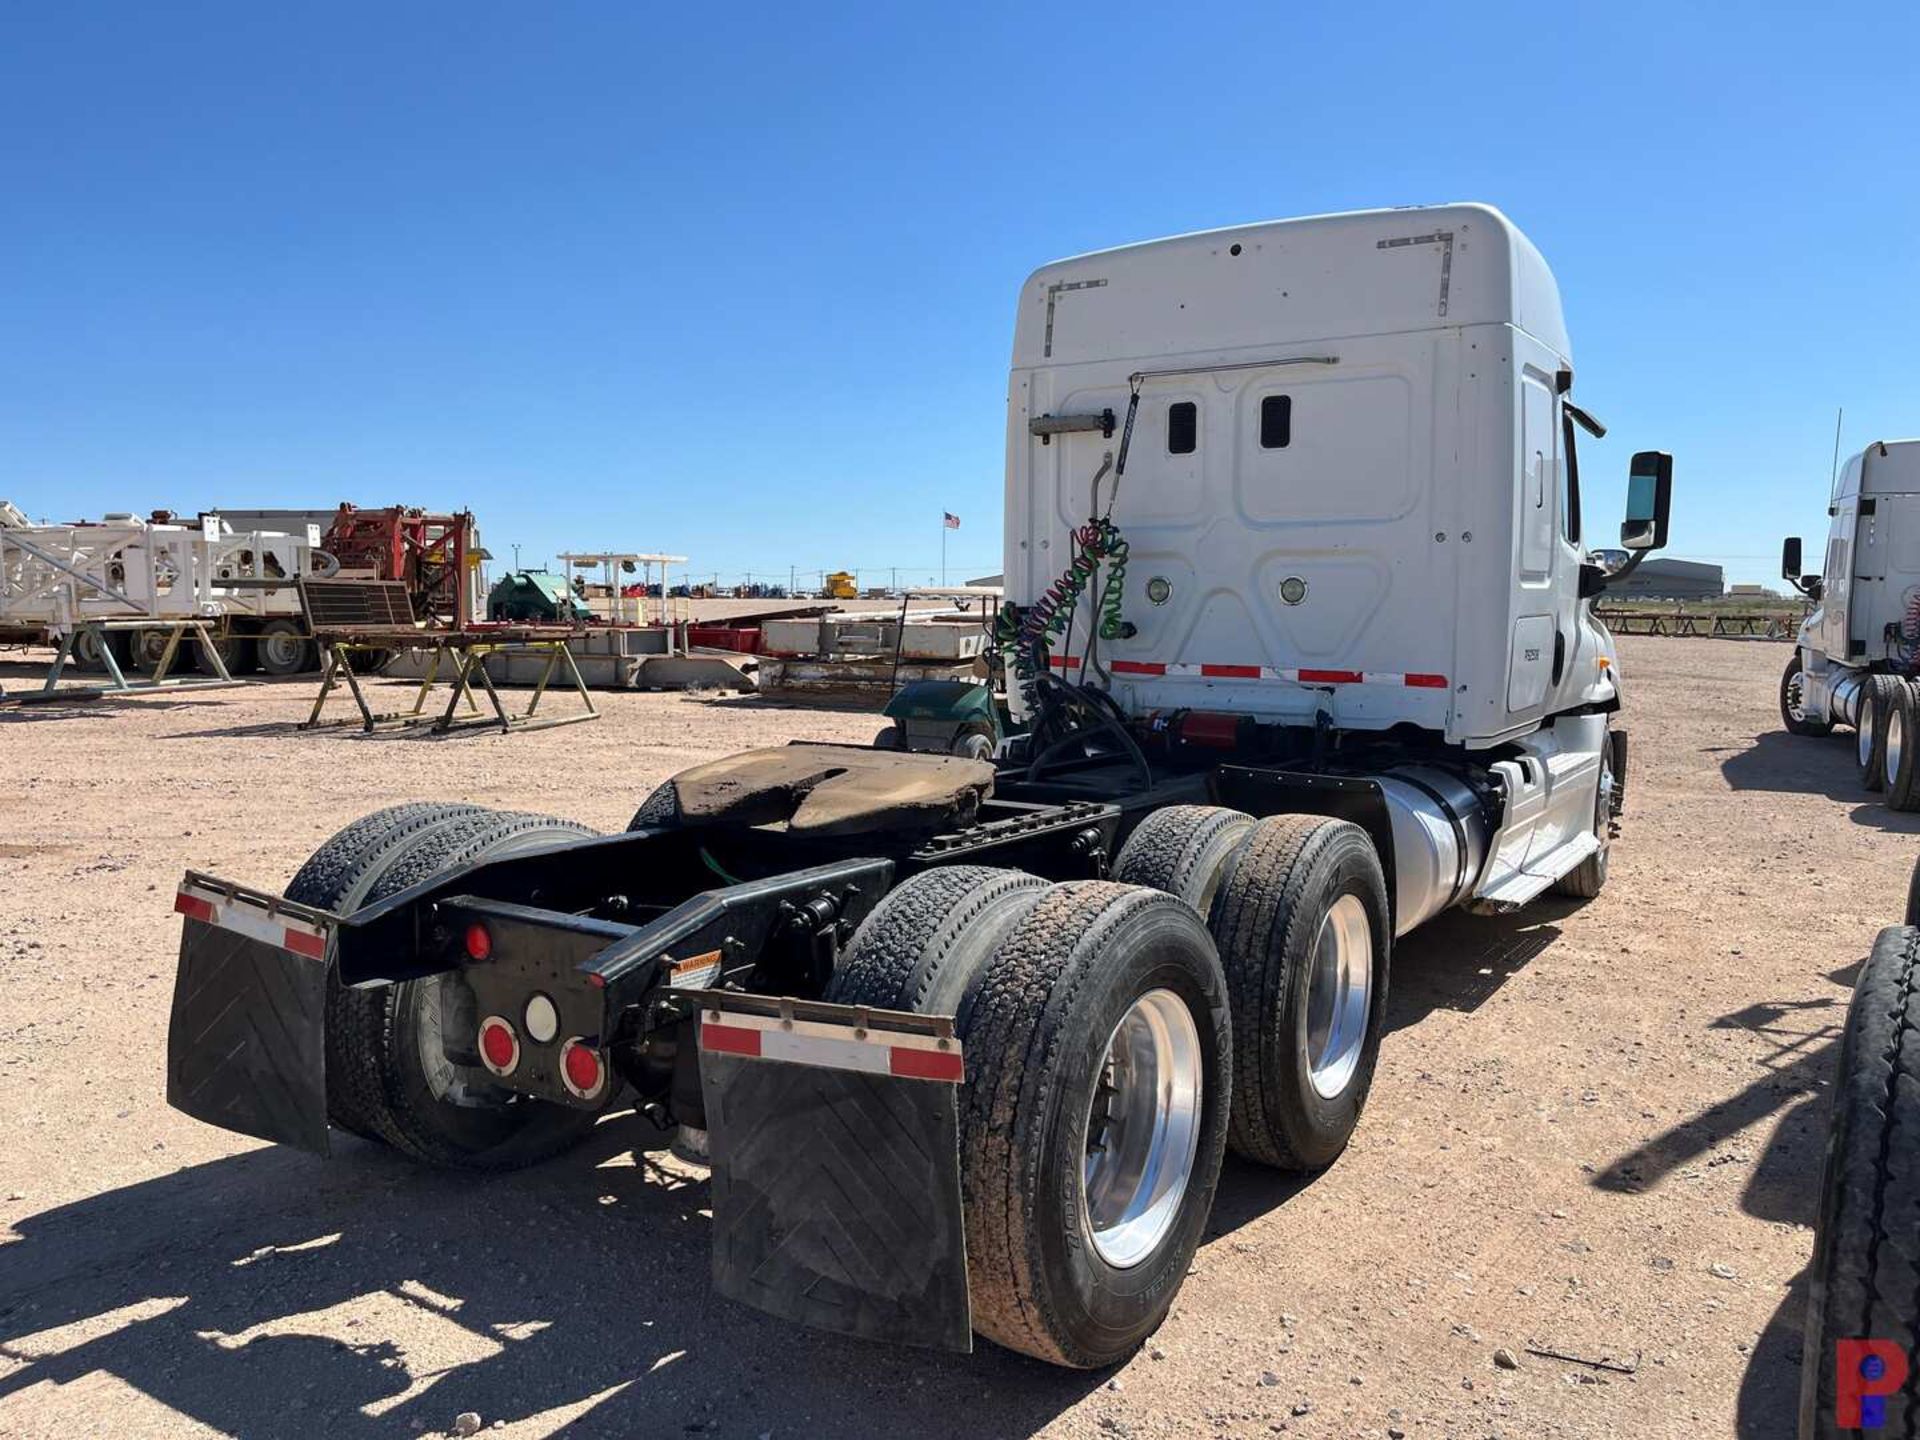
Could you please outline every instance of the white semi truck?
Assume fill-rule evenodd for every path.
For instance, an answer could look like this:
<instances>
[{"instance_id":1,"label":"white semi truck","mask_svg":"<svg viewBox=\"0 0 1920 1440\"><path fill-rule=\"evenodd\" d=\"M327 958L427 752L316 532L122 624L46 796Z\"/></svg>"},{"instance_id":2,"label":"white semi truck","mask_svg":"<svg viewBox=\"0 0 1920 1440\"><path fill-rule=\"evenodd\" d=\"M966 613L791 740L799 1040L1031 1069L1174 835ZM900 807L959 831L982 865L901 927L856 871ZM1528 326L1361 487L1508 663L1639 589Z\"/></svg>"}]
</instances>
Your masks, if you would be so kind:
<instances>
[{"instance_id":1,"label":"white semi truck","mask_svg":"<svg viewBox=\"0 0 1920 1440\"><path fill-rule=\"evenodd\" d=\"M1020 294L1007 418L1006 609L998 619L1009 719L990 758L796 742L684 771L644 800L625 834L597 837L566 821L441 804L404 805L360 820L318 850L281 895L189 872L175 900L185 922L168 1057L169 1101L211 1124L324 1152L343 1129L437 1165L493 1170L557 1154L621 1096L652 1123L703 1139L713 1167L713 1279L722 1293L805 1324L904 1342L967 1348L974 1333L1062 1365L1111 1364L1161 1323L1199 1245L1224 1151L1299 1172L1332 1164L1360 1119L1382 1037L1393 941L1449 906L1508 910L1548 890L1591 897L1604 881L1625 778L1619 666L1589 603L1610 577L1590 556L1574 435L1604 431L1572 398L1573 366L1555 281L1537 250L1495 209L1458 205L1258 224L1089 255L1038 270ZM1634 455L1621 545L1640 556L1665 543L1671 460Z\"/></svg>"},{"instance_id":2,"label":"white semi truck","mask_svg":"<svg viewBox=\"0 0 1920 1440\"><path fill-rule=\"evenodd\" d=\"M1920 673L1920 440L1877 441L1846 461L1834 481L1829 509L1830 525L1822 573L1803 573L1802 540L1791 536L1783 544L1782 576L1817 604L1802 625L1781 680L1780 707L1785 728L1798 736L1825 736L1839 723L1856 728L1856 763L1865 788L1884 791L1888 806L1903 810L1920 808L1919 748L1908 742L1917 722L1913 677Z\"/></svg>"}]
</instances>

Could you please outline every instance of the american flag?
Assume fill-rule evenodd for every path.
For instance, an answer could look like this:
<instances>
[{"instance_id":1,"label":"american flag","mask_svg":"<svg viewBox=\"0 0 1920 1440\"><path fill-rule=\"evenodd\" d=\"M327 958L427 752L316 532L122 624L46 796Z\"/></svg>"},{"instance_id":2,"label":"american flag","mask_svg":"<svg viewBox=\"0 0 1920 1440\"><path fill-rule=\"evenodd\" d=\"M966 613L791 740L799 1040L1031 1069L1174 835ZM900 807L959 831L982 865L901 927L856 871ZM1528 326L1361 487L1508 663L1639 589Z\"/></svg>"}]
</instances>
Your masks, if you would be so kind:
<instances>
[{"instance_id":1,"label":"american flag","mask_svg":"<svg viewBox=\"0 0 1920 1440\"><path fill-rule=\"evenodd\" d=\"M943 523L945 528L950 529L956 529L960 528L961 522L958 516L950 512L943 512Z\"/></svg>"}]
</instances>

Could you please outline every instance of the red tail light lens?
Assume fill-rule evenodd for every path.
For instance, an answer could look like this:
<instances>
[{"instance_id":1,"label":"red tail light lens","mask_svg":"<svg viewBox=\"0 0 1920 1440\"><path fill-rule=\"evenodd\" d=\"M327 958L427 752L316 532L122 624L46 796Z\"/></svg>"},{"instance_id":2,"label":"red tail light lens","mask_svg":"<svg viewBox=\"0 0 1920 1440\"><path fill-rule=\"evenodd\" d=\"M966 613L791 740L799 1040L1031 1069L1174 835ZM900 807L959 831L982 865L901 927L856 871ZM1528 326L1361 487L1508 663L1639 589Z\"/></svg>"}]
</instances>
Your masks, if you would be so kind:
<instances>
[{"instance_id":1,"label":"red tail light lens","mask_svg":"<svg viewBox=\"0 0 1920 1440\"><path fill-rule=\"evenodd\" d=\"M606 1071L597 1052L575 1037L567 1041L562 1050L562 1077L569 1091L579 1098L592 1100L602 1091L606 1082Z\"/></svg>"},{"instance_id":2,"label":"red tail light lens","mask_svg":"<svg viewBox=\"0 0 1920 1440\"><path fill-rule=\"evenodd\" d=\"M468 955L475 961L485 961L490 957L492 947L490 934L485 925L479 922L472 922L465 931L465 948Z\"/></svg>"},{"instance_id":3,"label":"red tail light lens","mask_svg":"<svg viewBox=\"0 0 1920 1440\"><path fill-rule=\"evenodd\" d=\"M506 1076L516 1069L520 1054L519 1040L511 1024L500 1016L489 1016L479 1025L478 1046L482 1060L488 1069L497 1075Z\"/></svg>"}]
</instances>

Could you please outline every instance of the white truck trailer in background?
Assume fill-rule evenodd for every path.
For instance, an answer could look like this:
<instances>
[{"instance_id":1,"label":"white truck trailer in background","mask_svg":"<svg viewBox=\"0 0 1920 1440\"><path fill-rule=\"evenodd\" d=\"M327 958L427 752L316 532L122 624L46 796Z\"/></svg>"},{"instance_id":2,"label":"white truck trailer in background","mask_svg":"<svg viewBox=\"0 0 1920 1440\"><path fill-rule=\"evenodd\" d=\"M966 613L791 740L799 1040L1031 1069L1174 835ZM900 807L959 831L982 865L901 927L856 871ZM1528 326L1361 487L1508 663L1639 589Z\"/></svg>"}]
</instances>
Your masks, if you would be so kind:
<instances>
[{"instance_id":1,"label":"white truck trailer in background","mask_svg":"<svg viewBox=\"0 0 1920 1440\"><path fill-rule=\"evenodd\" d=\"M1920 675L1920 440L1878 441L1848 459L1834 480L1829 507L1830 526L1821 573L1803 573L1802 538L1789 536L1783 544L1782 576L1817 604L1802 625L1780 684L1780 709L1786 729L1799 736L1825 736L1839 723L1856 728L1856 764L1865 788L1884 791L1889 807L1904 810L1920 808L1920 779L1915 776L1916 675Z\"/></svg>"}]
</instances>

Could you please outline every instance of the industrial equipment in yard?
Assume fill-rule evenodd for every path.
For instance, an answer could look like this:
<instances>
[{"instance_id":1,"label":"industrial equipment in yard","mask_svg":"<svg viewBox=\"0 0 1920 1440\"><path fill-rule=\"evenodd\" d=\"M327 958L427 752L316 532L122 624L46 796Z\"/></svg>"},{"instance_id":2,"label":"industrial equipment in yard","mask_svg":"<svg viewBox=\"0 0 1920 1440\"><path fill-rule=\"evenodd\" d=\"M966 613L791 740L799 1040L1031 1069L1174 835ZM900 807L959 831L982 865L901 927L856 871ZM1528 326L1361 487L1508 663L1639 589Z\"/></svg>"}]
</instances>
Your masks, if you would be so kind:
<instances>
[{"instance_id":1,"label":"industrial equipment in yard","mask_svg":"<svg viewBox=\"0 0 1920 1440\"><path fill-rule=\"evenodd\" d=\"M1334 1163L1359 1121L1381 1043L1393 940L1450 907L1508 911L1544 893L1597 894L1623 804L1626 752L1611 638L1590 612L1609 577L1585 551L1574 431L1604 432L1571 398L1573 372L1555 282L1536 249L1494 209L1462 205L1261 224L1103 252L1042 268L1021 291L1009 395L1005 610L996 619L1012 721L992 757L797 743L695 766L653 792L622 835L596 836L567 821L442 804L406 805L359 820L315 852L282 897L193 872L181 884L183 937L167 1063L171 1103L213 1124L322 1151L341 1128L434 1164L493 1170L556 1154L627 1097L652 1124L705 1134L713 1175L713 1278L720 1292L794 1321L893 1341L965 1348L974 1333L1061 1365L1096 1367L1125 1357L1168 1313L1203 1233L1224 1150L1289 1171ZM1665 543L1671 462L1648 451L1633 458L1623 545L1637 555Z\"/></svg>"},{"instance_id":2,"label":"industrial equipment in yard","mask_svg":"<svg viewBox=\"0 0 1920 1440\"><path fill-rule=\"evenodd\" d=\"M477 619L476 574L481 557L472 513L437 514L406 507L364 509L342 503L326 532L324 544L340 563L342 577L399 580L406 585L414 615L425 622L453 629Z\"/></svg>"},{"instance_id":3,"label":"industrial equipment in yard","mask_svg":"<svg viewBox=\"0 0 1920 1440\"><path fill-rule=\"evenodd\" d=\"M313 573L322 578L401 581L407 587L411 609L424 621L450 629L485 618L480 607L479 570L487 555L471 512L434 513L414 506L361 507L344 502L327 509L226 509L209 513L234 526L295 529L314 526L329 564ZM312 671L319 663L317 650L303 628L280 619L268 624L237 623L233 629L242 646L234 663L245 668L256 662L270 676Z\"/></svg>"},{"instance_id":4,"label":"industrial equipment in yard","mask_svg":"<svg viewBox=\"0 0 1920 1440\"><path fill-rule=\"evenodd\" d=\"M517 622L574 624L589 621L593 615L588 606L574 595L565 576L545 571L512 571L495 583L488 594L487 619L493 622Z\"/></svg>"},{"instance_id":5,"label":"industrial equipment in yard","mask_svg":"<svg viewBox=\"0 0 1920 1440\"><path fill-rule=\"evenodd\" d=\"M76 694L60 684L67 668L108 677L94 688L114 694L236 683L233 676L250 668L254 633L300 633L297 583L300 576L331 570L331 558L317 548L317 533L239 532L212 516L190 526L120 515L74 524L31 525L10 505L0 520L0 638L56 647L42 693ZM196 665L202 679L186 671Z\"/></svg>"},{"instance_id":6,"label":"industrial equipment in yard","mask_svg":"<svg viewBox=\"0 0 1920 1440\"><path fill-rule=\"evenodd\" d=\"M116 571L169 596L164 604L106 606L97 594L90 611L121 621L146 612L157 621L152 626L118 625L95 636L84 627L72 643L73 668L90 672L153 671L172 640L178 658L221 680L259 670L273 677L313 671L320 659L301 615L294 582L299 577L398 580L406 584L415 614L446 627L482 619L475 606L477 569L485 556L471 513L435 514L411 507L362 508L343 503L331 509L233 509L203 512L192 522L176 523L171 512L157 511L145 522L126 514L75 527L44 527L51 548L58 550L61 530L79 531L79 544L115 560ZM0 635L51 643L67 632L0 596ZM178 612L180 597L191 597L207 634L182 646L165 619Z\"/></svg>"},{"instance_id":7,"label":"industrial equipment in yard","mask_svg":"<svg viewBox=\"0 0 1920 1440\"><path fill-rule=\"evenodd\" d=\"M479 727L497 727L504 732L547 728L599 718L568 646L578 632L573 626L489 625L439 629L419 625L413 619L407 585L398 581L331 580L302 582L300 588L315 639L324 657L321 686L303 730L354 721L322 720L325 704L337 685L344 684L354 702L362 731L429 724L436 733ZM404 711L375 713L361 684L355 656L388 657L401 650L424 652L425 662L411 706ZM537 655L543 664L524 712L509 712L485 666L492 655ZM538 714L540 704L555 676L564 678L584 705L581 712ZM445 712L436 718L425 710L428 696L446 665L451 692ZM472 693L476 681L486 694L492 714L482 713ZM456 719L462 701L473 714Z\"/></svg>"},{"instance_id":8,"label":"industrial equipment in yard","mask_svg":"<svg viewBox=\"0 0 1920 1440\"><path fill-rule=\"evenodd\" d=\"M768 698L805 702L866 703L889 713L903 686L956 684L983 674L992 639L992 617L1002 591L978 587L924 587L903 591L898 612L871 610L768 620L762 625L764 655L759 674L759 693ZM945 599L954 609L911 611L914 599ZM979 608L970 612L959 607L977 603Z\"/></svg>"},{"instance_id":9,"label":"industrial equipment in yard","mask_svg":"<svg viewBox=\"0 0 1920 1440\"><path fill-rule=\"evenodd\" d=\"M1832 488L1829 534L1823 574L1802 574L1802 539L1790 536L1783 544L1782 576L1816 604L1799 627L1795 650L1782 673L1779 701L1784 728L1798 736L1825 737L1839 724L1855 728L1857 772L1866 791L1882 791L1889 808L1920 810L1920 780L1915 773L1920 747L1910 742L1920 733L1920 440L1875 442L1838 469Z\"/></svg>"}]
</instances>

